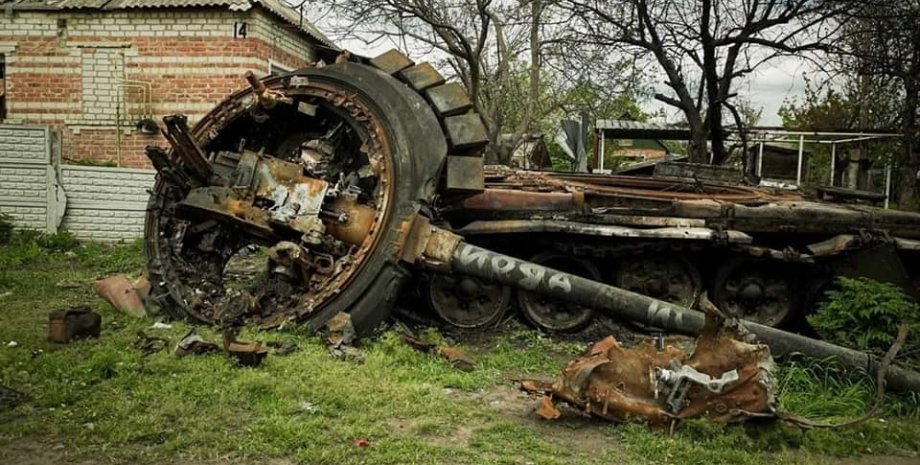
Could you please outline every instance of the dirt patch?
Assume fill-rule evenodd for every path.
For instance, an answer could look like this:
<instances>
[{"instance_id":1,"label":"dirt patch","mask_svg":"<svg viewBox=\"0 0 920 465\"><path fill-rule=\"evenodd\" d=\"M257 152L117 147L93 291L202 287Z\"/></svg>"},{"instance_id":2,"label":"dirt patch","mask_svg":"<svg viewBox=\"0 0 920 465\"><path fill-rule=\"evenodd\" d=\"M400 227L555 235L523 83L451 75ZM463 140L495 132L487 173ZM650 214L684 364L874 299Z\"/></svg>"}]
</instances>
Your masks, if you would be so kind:
<instances>
[{"instance_id":1,"label":"dirt patch","mask_svg":"<svg viewBox=\"0 0 920 465\"><path fill-rule=\"evenodd\" d=\"M33 465L47 465L51 464L62 465L136 464L136 461L121 461L106 456L91 458L84 456L76 456L69 452L63 443L26 438L14 439L0 439L0 464ZM156 460L158 465L296 465L293 461L283 458L247 459L228 458L216 460L201 461L179 457Z\"/></svg>"},{"instance_id":2,"label":"dirt patch","mask_svg":"<svg viewBox=\"0 0 920 465\"><path fill-rule=\"evenodd\" d=\"M491 388L468 392L448 388L443 391L448 397L461 401L471 401L497 411L505 416L512 417L530 417L539 399L508 385L500 385Z\"/></svg>"},{"instance_id":3,"label":"dirt patch","mask_svg":"<svg viewBox=\"0 0 920 465\"><path fill-rule=\"evenodd\" d=\"M915 456L911 457L887 455L869 455L865 456L856 457L832 460L827 463L834 465L916 465L920 464L920 457Z\"/></svg>"},{"instance_id":4,"label":"dirt patch","mask_svg":"<svg viewBox=\"0 0 920 465\"><path fill-rule=\"evenodd\" d=\"M73 457L66 449L65 445L61 443L47 442L25 439L16 439L0 444L0 463L8 463L22 465L72 464L77 465L89 465L99 462L86 459Z\"/></svg>"},{"instance_id":5,"label":"dirt patch","mask_svg":"<svg viewBox=\"0 0 920 465\"><path fill-rule=\"evenodd\" d=\"M447 389L447 394L458 399L476 402L498 412L502 416L519 422L537 431L538 435L557 445L589 452L598 452L610 446L617 440L606 433L609 422L587 417L577 410L562 407L563 416L558 420L549 421L537 416L534 411L540 402L540 398L526 393L510 385L500 385L488 389L472 392L452 391ZM471 428L466 434L467 440L476 428ZM458 431L458 436L464 432Z\"/></svg>"},{"instance_id":6,"label":"dirt patch","mask_svg":"<svg viewBox=\"0 0 920 465\"><path fill-rule=\"evenodd\" d=\"M396 431L404 434L408 436L417 436L432 445L446 447L461 448L468 447L470 439L478 428L484 426L484 422L476 421L468 422L452 428L448 431L441 430L440 428L432 428L432 424L424 424L413 418L407 418L403 419L390 419L387 423L391 431Z\"/></svg>"}]
</instances>

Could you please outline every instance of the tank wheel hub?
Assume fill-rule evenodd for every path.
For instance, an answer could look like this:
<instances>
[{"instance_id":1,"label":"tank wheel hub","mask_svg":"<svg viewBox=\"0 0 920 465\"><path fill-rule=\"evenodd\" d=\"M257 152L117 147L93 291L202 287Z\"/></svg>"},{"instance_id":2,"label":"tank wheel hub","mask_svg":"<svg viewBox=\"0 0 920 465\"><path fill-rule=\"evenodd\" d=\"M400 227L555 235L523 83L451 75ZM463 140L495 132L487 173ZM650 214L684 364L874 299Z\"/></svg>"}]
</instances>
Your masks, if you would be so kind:
<instances>
[{"instance_id":1,"label":"tank wheel hub","mask_svg":"<svg viewBox=\"0 0 920 465\"><path fill-rule=\"evenodd\" d=\"M519 307L525 318L536 327L551 332L574 332L586 327L594 318L594 309L567 302L548 298L542 295L525 291L517 291ZM572 256L555 253L543 253L531 258L532 262L597 281L602 280L601 275L596 266L588 260Z\"/></svg>"},{"instance_id":2,"label":"tank wheel hub","mask_svg":"<svg viewBox=\"0 0 920 465\"><path fill-rule=\"evenodd\" d=\"M702 289L700 274L692 263L680 256L652 254L624 260L618 264L614 281L615 285L622 288L672 303L692 308Z\"/></svg>"},{"instance_id":3,"label":"tank wheel hub","mask_svg":"<svg viewBox=\"0 0 920 465\"><path fill-rule=\"evenodd\" d=\"M436 314L446 322L454 326L465 329L475 329L492 325L501 319L509 304L511 296L511 289L505 286L466 276L460 277L438 274L430 277L428 281L428 297L429 303Z\"/></svg>"},{"instance_id":4,"label":"tank wheel hub","mask_svg":"<svg viewBox=\"0 0 920 465\"><path fill-rule=\"evenodd\" d=\"M751 321L769 326L778 326L787 321L795 312L797 302L793 279L788 270L770 262L754 261L742 259L731 261L723 266L717 273L714 285L714 300L717 306L725 312Z\"/></svg>"}]
</instances>

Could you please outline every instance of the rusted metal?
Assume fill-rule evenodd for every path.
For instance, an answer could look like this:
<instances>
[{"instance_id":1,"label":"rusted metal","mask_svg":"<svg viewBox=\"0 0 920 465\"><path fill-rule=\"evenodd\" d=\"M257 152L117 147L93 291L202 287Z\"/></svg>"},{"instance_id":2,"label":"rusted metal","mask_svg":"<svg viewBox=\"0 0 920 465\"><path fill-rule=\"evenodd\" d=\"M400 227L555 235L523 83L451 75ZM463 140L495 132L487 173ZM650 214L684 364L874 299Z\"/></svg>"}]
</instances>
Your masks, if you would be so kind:
<instances>
[{"instance_id":1,"label":"rusted metal","mask_svg":"<svg viewBox=\"0 0 920 465\"><path fill-rule=\"evenodd\" d=\"M424 341L412 334L403 334L403 341L415 349L433 354L446 360L454 367L462 371L471 371L475 369L475 361L468 355L462 351L454 347L431 343Z\"/></svg>"},{"instance_id":2,"label":"rusted metal","mask_svg":"<svg viewBox=\"0 0 920 465\"><path fill-rule=\"evenodd\" d=\"M531 292L543 294L549 297L597 309L613 317L636 321L667 331L693 335L700 333L704 326L704 316L699 312L663 301L526 261L461 242L456 246L453 258L450 262L450 271L502 283ZM832 358L846 368L874 371L878 364L876 359L868 354L752 322L744 322L743 326L778 355L797 353L819 360ZM893 366L886 375L891 389L902 391L920 390L920 373Z\"/></svg>"},{"instance_id":3,"label":"rusted metal","mask_svg":"<svg viewBox=\"0 0 920 465\"><path fill-rule=\"evenodd\" d=\"M183 115L173 115L162 118L166 129L162 132L173 148L173 152L175 159L174 163L186 167L201 181L207 182L213 171L202 148L191 135L187 123L187 118Z\"/></svg>"},{"instance_id":4,"label":"rusted metal","mask_svg":"<svg viewBox=\"0 0 920 465\"><path fill-rule=\"evenodd\" d=\"M721 318L709 317L690 357L671 345L659 351L653 344L642 344L632 349L624 348L611 336L594 344L580 356L566 365L561 374L546 392L537 413L547 419L555 419L561 415L554 403L562 400L583 410L587 414L618 422L642 420L655 425L664 425L679 419L704 417L721 422L733 422L747 419L751 415L772 415L776 406L775 364L767 346L742 342L737 326L723 325Z\"/></svg>"},{"instance_id":5,"label":"rusted metal","mask_svg":"<svg viewBox=\"0 0 920 465\"><path fill-rule=\"evenodd\" d=\"M327 222L327 232L337 239L348 244L359 245L368 237L376 219L377 212L372 208L359 204L355 199L339 198L328 204L334 220Z\"/></svg>"},{"instance_id":6,"label":"rusted metal","mask_svg":"<svg viewBox=\"0 0 920 465\"><path fill-rule=\"evenodd\" d=\"M227 358L240 366L251 367L259 366L268 354L268 350L263 347L261 342L247 342L236 340L236 334L231 330L223 330L222 335L224 352Z\"/></svg>"},{"instance_id":7,"label":"rusted metal","mask_svg":"<svg viewBox=\"0 0 920 465\"><path fill-rule=\"evenodd\" d=\"M639 198L677 200L707 199L719 201L746 202L761 202L770 200L801 199L799 195L786 192L779 192L751 187L704 182L690 184L685 182L665 179L621 176L565 173L552 173L519 171L503 168L490 167L491 171L487 173L487 186L502 185L534 190L549 189L556 191L564 191L581 190L585 192L587 202L592 205L592 197L600 204L606 196L633 196Z\"/></svg>"},{"instance_id":8,"label":"rusted metal","mask_svg":"<svg viewBox=\"0 0 920 465\"><path fill-rule=\"evenodd\" d=\"M91 310L86 306L79 306L61 310L54 311L49 314L49 329L48 327L49 340L59 343L65 343L80 339L93 338L99 338L101 331L101 316Z\"/></svg>"},{"instance_id":9,"label":"rusted metal","mask_svg":"<svg viewBox=\"0 0 920 465\"><path fill-rule=\"evenodd\" d=\"M181 338L173 350L173 355L177 357L183 357L189 355L201 355L216 352L220 349L217 344L207 341L199 335L192 329Z\"/></svg>"},{"instance_id":10,"label":"rusted metal","mask_svg":"<svg viewBox=\"0 0 920 465\"><path fill-rule=\"evenodd\" d=\"M575 193L547 192L536 192L502 189L487 189L481 193L463 200L461 206L466 211L522 211L532 212L555 211L576 212L581 211L584 205L577 202L584 197L579 198Z\"/></svg>"},{"instance_id":11,"label":"rusted metal","mask_svg":"<svg viewBox=\"0 0 920 465\"><path fill-rule=\"evenodd\" d=\"M713 283L716 304L743 316L764 307L770 293L757 290L770 279L748 279L759 273L738 273L733 264L742 259L764 265L791 285L781 289L787 298L775 310L780 317L760 320L779 325L800 306L802 289L818 288L809 281L832 279L834 275L872 275L891 282L920 282L915 262L920 248L920 215L855 205L835 205L807 200L801 193L693 179L533 172L483 167L480 156L490 137L460 86L445 83L431 66L417 65L396 50L370 60L344 53L333 64L262 80L248 75L249 88L233 94L190 131L179 116L167 122L165 134L173 149L147 151L160 175L148 211L146 242L153 293L167 312L204 321L258 322L273 327L297 320L316 330L338 312L349 312L357 333L366 333L388 315L413 266L474 276L481 282L498 282L575 306L592 308L666 330L693 334L702 328L702 317L687 309L603 284L515 259L553 249L596 266L604 280L686 305L698 295L702 282ZM815 357L837 355L847 367L872 368L872 357L751 323L748 327L779 353L803 352ZM267 278L240 289L227 284L225 269L228 261L258 246L269 249L258 268ZM668 257L666 285L650 285L660 274L642 270L656 257ZM892 387L920 386L917 374L892 369ZM705 379L681 365L668 368L678 379ZM705 263L693 272L674 272L674 263ZM464 243L464 238L498 252ZM630 281L611 276L628 272ZM485 187L482 196L468 198Z\"/></svg>"},{"instance_id":12,"label":"rusted metal","mask_svg":"<svg viewBox=\"0 0 920 465\"><path fill-rule=\"evenodd\" d=\"M263 82L251 71L247 71L244 76L250 85L254 93L257 97L259 106L263 109L273 109L278 103L293 104L293 99L284 95L284 94L275 90L267 88Z\"/></svg>"},{"instance_id":13,"label":"rusted metal","mask_svg":"<svg viewBox=\"0 0 920 465\"><path fill-rule=\"evenodd\" d=\"M193 135L199 147L222 146L214 158L214 172L207 185L192 188L184 198L172 200L175 218L159 226L168 230L151 239L160 251L152 275L183 276L157 283L174 287L167 295L185 296L181 311L203 321L214 322L220 315L258 321L272 327L313 313L336 295L360 269L382 232L378 224L385 219L394 185L389 179L392 169L386 132L379 119L361 98L326 82L291 78L253 81L250 90L238 93L212 112L196 127ZM267 288L229 292L221 286L220 267L201 260L226 260L242 242L273 241L299 239L316 258L306 265L313 271L303 282L267 281ZM259 104L259 96L268 95L277 102L295 101L334 110L351 124L363 126L364 131L344 133L345 123L328 122L323 136L292 134L288 138L306 138L297 145L295 140L287 143L291 149L300 148L294 159L239 146L247 143L233 125L245 120L254 120L253 124L269 124L259 114L271 115L275 106ZM330 164L349 157L365 166L351 166L353 179L345 183L339 172L330 171ZM198 257L172 258L172 254L189 252L189 248L168 242L175 240L196 240L191 249ZM329 146L334 141L347 145L350 155ZM363 140L342 142L343 137L359 137ZM160 271L161 267L174 267L173 272ZM197 224L213 223L203 230ZM245 302L258 303L247 310ZM253 105L261 106L258 112L251 111ZM173 145L174 153L183 150ZM371 189L362 190L358 183Z\"/></svg>"},{"instance_id":14,"label":"rusted metal","mask_svg":"<svg viewBox=\"0 0 920 465\"><path fill-rule=\"evenodd\" d=\"M751 242L751 237L740 231L723 231L707 228L692 228L666 227L642 229L612 225L583 223L574 221L568 221L535 219L536 220L512 220L474 221L456 231L463 235L506 234L538 233L543 232L564 233L604 237L689 240L744 244Z\"/></svg>"},{"instance_id":15,"label":"rusted metal","mask_svg":"<svg viewBox=\"0 0 920 465\"><path fill-rule=\"evenodd\" d=\"M122 275L117 275L93 282L93 290L117 310L136 317L142 317L146 316L145 306L142 297L142 295L136 287Z\"/></svg>"}]
</instances>

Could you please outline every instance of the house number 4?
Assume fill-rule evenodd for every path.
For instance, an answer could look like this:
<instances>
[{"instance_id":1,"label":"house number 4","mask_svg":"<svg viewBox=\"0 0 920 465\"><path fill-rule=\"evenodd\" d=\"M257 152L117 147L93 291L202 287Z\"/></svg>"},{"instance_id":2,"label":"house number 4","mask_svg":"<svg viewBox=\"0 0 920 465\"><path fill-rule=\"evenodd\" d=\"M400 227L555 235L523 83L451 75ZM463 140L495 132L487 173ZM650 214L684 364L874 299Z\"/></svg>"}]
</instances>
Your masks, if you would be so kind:
<instances>
[{"instance_id":1,"label":"house number 4","mask_svg":"<svg viewBox=\"0 0 920 465\"><path fill-rule=\"evenodd\" d=\"M248 26L247 22L234 22L234 38L247 38L247 32Z\"/></svg>"}]
</instances>

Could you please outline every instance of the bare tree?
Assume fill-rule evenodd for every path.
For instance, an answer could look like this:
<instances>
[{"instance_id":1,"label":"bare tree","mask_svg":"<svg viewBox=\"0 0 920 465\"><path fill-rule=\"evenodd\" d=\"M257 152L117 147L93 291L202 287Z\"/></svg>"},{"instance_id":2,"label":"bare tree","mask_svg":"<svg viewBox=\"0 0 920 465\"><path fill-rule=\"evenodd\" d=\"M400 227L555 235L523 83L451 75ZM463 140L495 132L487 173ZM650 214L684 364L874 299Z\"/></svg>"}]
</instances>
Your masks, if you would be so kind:
<instances>
[{"instance_id":1,"label":"bare tree","mask_svg":"<svg viewBox=\"0 0 920 465\"><path fill-rule=\"evenodd\" d=\"M846 65L862 77L885 83L894 82L900 92L898 108L894 109L902 135L902 152L897 162L901 166L900 195L902 201L911 198L917 189L917 180L920 175L920 0L881 0L874 3L871 8L861 9L851 14L844 30L845 39L838 50L846 59Z\"/></svg>"},{"instance_id":2,"label":"bare tree","mask_svg":"<svg viewBox=\"0 0 920 465\"><path fill-rule=\"evenodd\" d=\"M738 80L753 72L757 67L780 56L827 49L828 39L836 36L841 24L833 19L852 6L849 2L802 0L565 0L566 5L581 19L578 26L586 41L621 48L636 54L651 56L663 72L671 92L656 94L657 99L680 110L685 117L692 134L689 150L690 159L695 162L719 164L727 159L723 118L729 114L737 127L742 127L744 117L736 106L734 87ZM707 154L707 140L711 140L712 155Z\"/></svg>"},{"instance_id":3,"label":"bare tree","mask_svg":"<svg viewBox=\"0 0 920 465\"><path fill-rule=\"evenodd\" d=\"M547 0L335 0L330 8L338 20L337 35L358 39L373 44L386 39L416 56L434 57L467 87L478 112L483 116L489 133L492 161L507 162L512 151L532 129L539 112L538 108L543 82L542 68L544 51L554 41L547 37L553 25L547 15ZM517 86L526 85L526 98L521 99ZM511 140L502 141L502 132L512 133ZM511 109L516 113L514 118L507 117ZM513 127L509 127L509 119L513 119Z\"/></svg>"}]
</instances>

